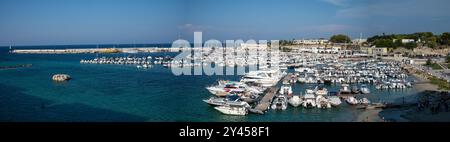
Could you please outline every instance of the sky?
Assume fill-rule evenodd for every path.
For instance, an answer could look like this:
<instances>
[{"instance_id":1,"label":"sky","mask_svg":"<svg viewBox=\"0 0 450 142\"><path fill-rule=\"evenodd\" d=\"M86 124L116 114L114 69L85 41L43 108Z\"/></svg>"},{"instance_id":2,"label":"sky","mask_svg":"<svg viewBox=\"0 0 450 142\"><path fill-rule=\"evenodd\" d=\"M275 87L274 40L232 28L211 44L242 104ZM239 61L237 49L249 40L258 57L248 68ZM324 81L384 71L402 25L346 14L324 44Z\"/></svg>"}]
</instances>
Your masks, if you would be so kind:
<instances>
[{"instance_id":1,"label":"sky","mask_svg":"<svg viewBox=\"0 0 450 142\"><path fill-rule=\"evenodd\" d=\"M252 39L260 40L291 39L327 38L335 34L346 34L356 39L362 34L363 38L377 34L388 33L410 33L428 31L438 34L450 31L450 12L446 9L450 4L449 0L0 0L0 46L11 45L44 45L67 44L111 44L134 43L170 43L176 39L181 38L193 41L194 31L203 31L203 39L234 40L241 39L245 40Z\"/></svg>"}]
</instances>

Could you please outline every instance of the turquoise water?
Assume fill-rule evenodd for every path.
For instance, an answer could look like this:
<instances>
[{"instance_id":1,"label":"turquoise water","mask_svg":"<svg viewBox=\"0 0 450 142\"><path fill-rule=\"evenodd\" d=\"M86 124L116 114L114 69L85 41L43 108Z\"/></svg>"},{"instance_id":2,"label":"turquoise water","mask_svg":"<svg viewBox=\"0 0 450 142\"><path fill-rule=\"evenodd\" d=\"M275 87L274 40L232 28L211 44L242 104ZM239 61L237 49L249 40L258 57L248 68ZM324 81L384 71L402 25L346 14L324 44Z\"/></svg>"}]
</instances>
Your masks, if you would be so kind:
<instances>
[{"instance_id":1,"label":"turquoise water","mask_svg":"<svg viewBox=\"0 0 450 142\"><path fill-rule=\"evenodd\" d=\"M147 70L140 70L134 66L79 64L80 59L96 58L96 54L50 55L14 54L7 53L8 48L0 48L0 66L23 64L32 64L32 67L7 70L0 70L0 121L15 121L48 122L59 121L66 122L105 121L109 122L148 121L194 121L259 122L279 122L304 121L309 122L326 121L354 121L360 111L345 104L338 108L327 110L294 108L290 107L285 111L270 111L264 115L232 116L222 115L201 100L211 96L205 87L215 83L220 79L238 80L240 76L174 76L170 70L157 65ZM365 96L374 102L381 101L394 101L417 92L413 89L398 91L378 91L373 88L372 95ZM64 83L56 83L51 80L52 74L63 73L71 75L73 79ZM294 93L304 92L306 85L296 84L294 88ZM155 56L176 55L167 53L154 53L150 54L140 54L136 56ZM110 54L98 56L112 56L119 57L128 56L125 54ZM337 90L340 86L328 86L329 90Z\"/></svg>"}]
</instances>

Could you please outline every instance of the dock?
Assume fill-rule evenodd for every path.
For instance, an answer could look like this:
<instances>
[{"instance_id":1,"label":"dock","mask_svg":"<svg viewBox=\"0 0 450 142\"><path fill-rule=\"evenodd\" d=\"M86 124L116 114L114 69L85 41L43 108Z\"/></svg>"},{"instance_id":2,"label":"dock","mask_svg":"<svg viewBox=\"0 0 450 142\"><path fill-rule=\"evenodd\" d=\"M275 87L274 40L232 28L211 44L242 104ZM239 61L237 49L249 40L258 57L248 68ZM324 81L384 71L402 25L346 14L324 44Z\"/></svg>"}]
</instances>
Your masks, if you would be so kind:
<instances>
[{"instance_id":1,"label":"dock","mask_svg":"<svg viewBox=\"0 0 450 142\"><path fill-rule=\"evenodd\" d=\"M277 93L278 89L276 86L268 89L268 90L264 96L259 102L256 106L253 111L261 113L265 112L269 109L273 99ZM294 74L290 73L287 75L283 77L282 81L289 81L290 77Z\"/></svg>"},{"instance_id":2,"label":"dock","mask_svg":"<svg viewBox=\"0 0 450 142\"><path fill-rule=\"evenodd\" d=\"M277 90L277 88L276 87L273 87L269 88L266 94L259 102L256 106L255 108L257 111L264 112L268 110L274 97L275 97Z\"/></svg>"}]
</instances>

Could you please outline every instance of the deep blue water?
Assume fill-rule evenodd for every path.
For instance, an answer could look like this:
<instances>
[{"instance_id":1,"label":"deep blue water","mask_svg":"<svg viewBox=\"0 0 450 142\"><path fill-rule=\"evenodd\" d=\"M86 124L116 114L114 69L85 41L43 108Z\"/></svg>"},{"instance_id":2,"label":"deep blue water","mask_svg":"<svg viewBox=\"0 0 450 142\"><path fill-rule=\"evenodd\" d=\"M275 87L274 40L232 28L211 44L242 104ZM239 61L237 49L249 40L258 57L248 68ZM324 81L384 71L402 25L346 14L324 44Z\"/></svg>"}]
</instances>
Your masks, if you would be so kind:
<instances>
[{"instance_id":1,"label":"deep blue water","mask_svg":"<svg viewBox=\"0 0 450 142\"><path fill-rule=\"evenodd\" d=\"M148 70L140 70L134 66L79 64L80 59L96 58L95 54L42 55L30 54L8 54L8 48L0 48L0 66L24 64L32 64L32 67L7 70L0 70L0 121L32 121L45 122L62 121L66 122L91 121L171 121L226 121L239 122L243 121L270 122L303 121L311 122L322 121L354 121L359 111L352 107L344 105L338 108L327 110L294 108L290 107L287 111L271 111L264 115L232 116L222 115L201 100L211 96L205 87L215 83L220 79L238 80L240 76L174 76L170 70L161 66L155 66ZM402 91L380 91L372 90L373 94L366 97L373 101L392 101L415 93L414 88ZM51 80L51 76L58 73L70 74L74 79L64 83L56 83ZM294 93L303 92L308 86L297 84L294 88ZM154 53L150 54L140 54L137 56L153 56L176 55L165 53ZM114 56L119 57L128 56L125 54L110 54L98 56ZM33 47L36 48L68 48L59 46L50 47ZM340 86L329 86L329 90L336 89Z\"/></svg>"}]
</instances>

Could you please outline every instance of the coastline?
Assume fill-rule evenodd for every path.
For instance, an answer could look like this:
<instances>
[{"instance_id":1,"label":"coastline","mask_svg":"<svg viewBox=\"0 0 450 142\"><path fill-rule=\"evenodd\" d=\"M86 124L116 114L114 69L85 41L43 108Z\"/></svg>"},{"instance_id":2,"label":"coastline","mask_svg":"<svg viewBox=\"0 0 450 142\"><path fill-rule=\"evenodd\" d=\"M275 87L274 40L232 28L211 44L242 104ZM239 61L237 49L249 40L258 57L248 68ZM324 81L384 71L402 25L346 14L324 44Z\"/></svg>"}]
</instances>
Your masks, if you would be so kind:
<instances>
[{"instance_id":1,"label":"coastline","mask_svg":"<svg viewBox=\"0 0 450 142\"><path fill-rule=\"evenodd\" d=\"M405 122L412 121L443 121L450 120L450 113L439 113L439 115L431 116L429 114L422 112L417 112L413 110L415 108L404 108L400 109L369 109L371 110L366 109L357 116L357 122L385 122L384 117L384 115L391 117L390 119L394 118L395 121ZM439 90L437 85L430 83L428 79L424 76L420 75L416 73L411 73L412 76L419 82L425 82L423 83L414 84L413 87L414 88L419 92L434 91L438 92L443 90ZM419 93L414 96L417 96L421 94L422 93Z\"/></svg>"},{"instance_id":2,"label":"coastline","mask_svg":"<svg viewBox=\"0 0 450 142\"><path fill-rule=\"evenodd\" d=\"M396 122L445 122L450 120L450 113L448 110L448 105L446 109L444 104L448 104L448 98L446 103L439 103L426 107L419 110L419 106L399 108L384 109L377 114L382 117L388 117L388 120L392 120ZM425 83L413 84L414 87L419 93L413 96L415 97L436 98L440 99L445 98L445 95L442 95L442 91L446 90L439 90L438 85L430 83L429 79L422 75L417 73L411 73L419 82L423 82ZM434 113L432 110L434 108L436 108L437 104L440 105ZM433 98L429 101L433 102ZM417 101L420 105L421 102ZM447 95L448 97L448 92Z\"/></svg>"},{"instance_id":3,"label":"coastline","mask_svg":"<svg viewBox=\"0 0 450 142\"><path fill-rule=\"evenodd\" d=\"M383 109L365 109L364 111L360 113L357 117L357 122L383 122L383 119L379 116L381 115L379 115L382 110Z\"/></svg>"}]
</instances>

